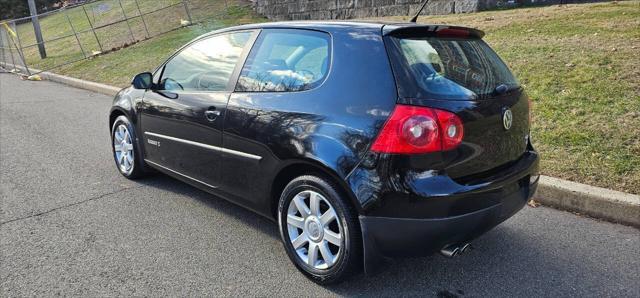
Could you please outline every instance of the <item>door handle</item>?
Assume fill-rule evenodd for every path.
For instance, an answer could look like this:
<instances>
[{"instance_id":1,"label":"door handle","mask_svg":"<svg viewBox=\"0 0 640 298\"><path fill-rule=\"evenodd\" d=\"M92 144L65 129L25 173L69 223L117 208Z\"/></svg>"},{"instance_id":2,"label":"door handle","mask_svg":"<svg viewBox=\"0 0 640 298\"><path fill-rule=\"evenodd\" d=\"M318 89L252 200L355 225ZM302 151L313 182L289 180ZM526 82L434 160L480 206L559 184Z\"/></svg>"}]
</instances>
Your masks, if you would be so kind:
<instances>
[{"instance_id":1,"label":"door handle","mask_svg":"<svg viewBox=\"0 0 640 298\"><path fill-rule=\"evenodd\" d=\"M205 118L209 121L213 121L221 114L220 111L215 110L215 108L210 108L209 110L205 111Z\"/></svg>"}]
</instances>

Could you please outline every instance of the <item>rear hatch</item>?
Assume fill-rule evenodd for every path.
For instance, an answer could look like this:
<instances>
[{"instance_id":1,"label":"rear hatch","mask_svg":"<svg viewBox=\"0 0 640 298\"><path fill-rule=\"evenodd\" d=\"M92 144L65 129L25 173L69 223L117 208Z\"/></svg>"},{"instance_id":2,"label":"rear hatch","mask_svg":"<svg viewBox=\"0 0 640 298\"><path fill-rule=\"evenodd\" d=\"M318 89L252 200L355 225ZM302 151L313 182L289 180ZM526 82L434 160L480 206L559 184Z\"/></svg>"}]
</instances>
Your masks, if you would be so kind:
<instances>
[{"instance_id":1,"label":"rear hatch","mask_svg":"<svg viewBox=\"0 0 640 298\"><path fill-rule=\"evenodd\" d=\"M398 89L399 103L449 110L459 116L463 122L464 134L461 145L450 152L443 153L444 168L449 176L464 182L472 177L491 176L519 158L527 150L529 131L529 101L516 79L506 65L490 47L482 40L483 32L461 27L439 26L409 26L401 27L393 25L384 27L385 39Z\"/></svg>"}]
</instances>

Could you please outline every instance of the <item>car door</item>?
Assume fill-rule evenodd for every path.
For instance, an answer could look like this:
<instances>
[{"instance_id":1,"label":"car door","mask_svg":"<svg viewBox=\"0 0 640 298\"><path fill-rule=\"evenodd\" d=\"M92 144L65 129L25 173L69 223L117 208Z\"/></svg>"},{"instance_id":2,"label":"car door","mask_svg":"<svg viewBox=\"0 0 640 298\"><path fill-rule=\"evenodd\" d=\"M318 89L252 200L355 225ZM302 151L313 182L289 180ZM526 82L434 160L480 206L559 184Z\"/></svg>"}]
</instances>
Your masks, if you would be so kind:
<instances>
[{"instance_id":1,"label":"car door","mask_svg":"<svg viewBox=\"0 0 640 298\"><path fill-rule=\"evenodd\" d=\"M319 87L328 75L330 62L331 42L330 34L317 31L297 29L274 29L262 30L246 60L228 105L223 140L226 152L223 156L223 174L221 178L220 190L235 198L243 199L242 203L256 210L264 210L269 196L270 184L282 159L291 158L289 152L299 152L298 156L305 155L310 143L306 140L320 125L324 120L318 114L331 113L322 109L323 98L336 95L321 92Z\"/></svg>"},{"instance_id":2,"label":"car door","mask_svg":"<svg viewBox=\"0 0 640 298\"><path fill-rule=\"evenodd\" d=\"M146 161L152 165L215 189L219 183L222 148L222 128L229 96L237 78L242 61L258 32L252 31L240 31L211 36L193 42L177 53L159 69L155 76L157 80L155 86L144 94L140 120Z\"/></svg>"}]
</instances>

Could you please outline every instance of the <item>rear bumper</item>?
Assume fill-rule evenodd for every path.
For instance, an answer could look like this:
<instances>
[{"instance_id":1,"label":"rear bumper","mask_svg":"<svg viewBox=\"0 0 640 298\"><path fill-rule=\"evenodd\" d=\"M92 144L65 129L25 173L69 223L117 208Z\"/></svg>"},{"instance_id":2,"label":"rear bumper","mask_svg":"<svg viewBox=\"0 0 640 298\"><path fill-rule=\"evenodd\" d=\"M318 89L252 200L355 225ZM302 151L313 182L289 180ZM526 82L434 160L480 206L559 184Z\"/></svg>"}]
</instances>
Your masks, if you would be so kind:
<instances>
[{"instance_id":1,"label":"rear bumper","mask_svg":"<svg viewBox=\"0 0 640 298\"><path fill-rule=\"evenodd\" d=\"M449 245L466 243L483 234L507 219L522 209L537 187L537 181L530 185L528 194L515 193L503 198L502 202L488 208L462 215L444 218L432 219L399 218L360 216L360 221L364 243L365 257L365 265L367 273L376 272L375 268L385 257L410 256L418 256L431 254Z\"/></svg>"},{"instance_id":2,"label":"rear bumper","mask_svg":"<svg viewBox=\"0 0 640 298\"><path fill-rule=\"evenodd\" d=\"M416 180L414 184L404 184L412 193L390 192L384 195L385 199L359 217L362 231L365 262L365 271L369 274L375 272L381 263L387 257L428 255L438 251L446 246L466 243L488 231L521 210L536 191L538 181L537 177L538 157L534 151L530 151L510 167L499 177L492 177L476 184L460 184L444 177L425 177L424 180L434 179L440 183ZM432 196L421 196L415 192L428 192L431 185L437 185L438 195ZM442 183L450 184L450 191L443 191ZM400 207L394 206L394 200Z\"/></svg>"}]
</instances>

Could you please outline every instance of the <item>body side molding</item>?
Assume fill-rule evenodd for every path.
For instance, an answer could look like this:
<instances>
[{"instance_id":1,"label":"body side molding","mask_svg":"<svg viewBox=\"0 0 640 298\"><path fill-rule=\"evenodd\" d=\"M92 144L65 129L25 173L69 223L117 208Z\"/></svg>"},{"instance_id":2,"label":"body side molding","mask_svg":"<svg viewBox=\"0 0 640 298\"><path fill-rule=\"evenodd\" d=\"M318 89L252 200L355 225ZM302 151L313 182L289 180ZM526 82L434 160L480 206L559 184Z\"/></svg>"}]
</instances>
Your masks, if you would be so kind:
<instances>
[{"instance_id":1,"label":"body side molding","mask_svg":"<svg viewBox=\"0 0 640 298\"><path fill-rule=\"evenodd\" d=\"M192 141L173 137L155 133L145 131L144 134L148 136L151 136L173 141L179 142L207 149L216 151L230 154L258 161L259 161L263 158L260 156L251 154L239 151L233 150L211 145L206 144Z\"/></svg>"}]
</instances>

